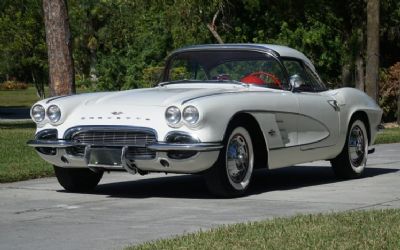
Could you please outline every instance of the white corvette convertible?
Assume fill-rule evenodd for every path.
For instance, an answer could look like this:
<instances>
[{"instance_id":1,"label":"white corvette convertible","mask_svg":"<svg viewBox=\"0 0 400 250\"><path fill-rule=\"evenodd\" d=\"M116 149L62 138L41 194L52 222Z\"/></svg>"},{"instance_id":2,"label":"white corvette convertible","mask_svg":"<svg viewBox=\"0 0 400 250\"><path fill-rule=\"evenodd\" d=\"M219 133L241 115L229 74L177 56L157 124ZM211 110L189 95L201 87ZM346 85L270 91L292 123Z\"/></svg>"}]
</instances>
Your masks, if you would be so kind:
<instances>
[{"instance_id":1,"label":"white corvette convertible","mask_svg":"<svg viewBox=\"0 0 400 250\"><path fill-rule=\"evenodd\" d=\"M42 158L53 165L59 182L66 190L77 192L88 191L97 185L105 171L126 171L132 174L144 174L152 172L181 173L198 173L204 175L209 190L216 195L230 197L244 194L250 184L254 170L258 168L274 169L317 160L330 160L335 174L341 178L355 178L361 176L365 168L368 154L373 151L372 146L379 127L382 111L373 100L361 91L351 88L328 90L319 77L311 61L298 51L284 46L252 44L227 44L223 45L202 45L184 48L174 52L167 59L161 82L154 88L53 97L37 102L31 109L31 117L37 124L36 137L27 143L34 147Z\"/></svg>"}]
</instances>

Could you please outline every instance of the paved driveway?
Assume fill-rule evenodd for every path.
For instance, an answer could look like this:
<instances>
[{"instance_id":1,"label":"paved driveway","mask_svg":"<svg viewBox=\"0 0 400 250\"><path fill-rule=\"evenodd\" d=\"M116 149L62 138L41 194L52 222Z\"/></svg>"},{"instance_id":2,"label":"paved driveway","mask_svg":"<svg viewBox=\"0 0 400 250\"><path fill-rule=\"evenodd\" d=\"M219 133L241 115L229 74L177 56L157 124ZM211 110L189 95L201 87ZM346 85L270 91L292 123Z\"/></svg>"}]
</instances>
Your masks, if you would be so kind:
<instances>
[{"instance_id":1,"label":"paved driveway","mask_svg":"<svg viewBox=\"0 0 400 250\"><path fill-rule=\"evenodd\" d=\"M121 173L107 174L94 194L73 194L62 191L54 178L50 178L0 185L0 249L120 249L124 246L137 243L213 227L223 224L259 220L280 216L287 216L303 213L312 213L377 208L400 208L400 144L378 146L375 154L371 155L365 178L347 181L336 181L327 162L318 162L268 172L257 172L249 196L236 199L216 199L209 196L201 177L186 175L163 175L133 176Z\"/></svg>"}]
</instances>

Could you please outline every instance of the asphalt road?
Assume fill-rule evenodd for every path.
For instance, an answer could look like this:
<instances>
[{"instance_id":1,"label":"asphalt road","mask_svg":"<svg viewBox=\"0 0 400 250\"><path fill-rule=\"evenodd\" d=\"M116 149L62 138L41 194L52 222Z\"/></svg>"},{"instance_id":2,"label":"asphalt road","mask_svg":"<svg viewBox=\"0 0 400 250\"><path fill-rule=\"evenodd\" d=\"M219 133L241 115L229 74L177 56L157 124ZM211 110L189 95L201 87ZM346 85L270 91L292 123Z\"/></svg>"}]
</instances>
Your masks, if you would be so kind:
<instances>
[{"instance_id":1,"label":"asphalt road","mask_svg":"<svg viewBox=\"0 0 400 250\"><path fill-rule=\"evenodd\" d=\"M225 224L266 219L274 217L288 216L303 213L313 213L365 209L400 208L400 144L378 146L375 154L370 156L365 178L347 181L336 181L327 162L316 162L269 172L263 171L256 174L250 193L247 197L232 199L215 199L208 194L202 178L188 175L160 175L136 176L120 173L107 174L93 194L76 194L64 192L57 183L56 178L50 178L7 184L0 184L0 249L120 249L125 246L142 242L210 228Z\"/></svg>"}]
</instances>

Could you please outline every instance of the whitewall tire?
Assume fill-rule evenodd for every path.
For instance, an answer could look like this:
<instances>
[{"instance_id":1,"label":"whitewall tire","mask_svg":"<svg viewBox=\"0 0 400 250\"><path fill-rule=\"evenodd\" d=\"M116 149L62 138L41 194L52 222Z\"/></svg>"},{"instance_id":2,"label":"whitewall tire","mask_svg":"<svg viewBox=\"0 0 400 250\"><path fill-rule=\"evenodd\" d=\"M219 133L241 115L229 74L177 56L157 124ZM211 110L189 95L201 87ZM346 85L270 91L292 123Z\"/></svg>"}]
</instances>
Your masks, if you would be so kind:
<instances>
[{"instance_id":1,"label":"whitewall tire","mask_svg":"<svg viewBox=\"0 0 400 250\"><path fill-rule=\"evenodd\" d=\"M348 130L345 145L342 151L336 158L331 161L333 169L335 173L338 177L347 179L360 177L364 172L367 160L368 152L368 136L365 124L362 120L356 119L351 122Z\"/></svg>"},{"instance_id":2,"label":"whitewall tire","mask_svg":"<svg viewBox=\"0 0 400 250\"><path fill-rule=\"evenodd\" d=\"M234 197L242 195L245 193L249 186L252 178L254 165L254 152L252 139L250 134L244 126L237 125L239 126L231 126L232 128L227 131L228 136L224 139L224 147L221 151L218 160L214 166L205 174L207 186L210 192L218 196L227 197Z\"/></svg>"}]
</instances>

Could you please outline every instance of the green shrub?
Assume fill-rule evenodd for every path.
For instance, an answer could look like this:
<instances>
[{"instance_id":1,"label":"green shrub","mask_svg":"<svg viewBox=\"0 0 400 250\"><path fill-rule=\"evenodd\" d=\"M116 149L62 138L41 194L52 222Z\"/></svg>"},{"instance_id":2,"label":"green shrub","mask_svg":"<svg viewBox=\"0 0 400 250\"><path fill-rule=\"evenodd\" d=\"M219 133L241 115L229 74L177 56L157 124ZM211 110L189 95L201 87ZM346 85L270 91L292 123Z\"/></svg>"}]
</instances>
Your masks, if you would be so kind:
<instances>
[{"instance_id":1,"label":"green shrub","mask_svg":"<svg viewBox=\"0 0 400 250\"><path fill-rule=\"evenodd\" d=\"M142 76L142 81L141 86L144 87L151 87L158 83L161 79L161 76L163 72L164 67L156 66L152 66L144 68Z\"/></svg>"},{"instance_id":2,"label":"green shrub","mask_svg":"<svg viewBox=\"0 0 400 250\"><path fill-rule=\"evenodd\" d=\"M77 89L90 90L93 86L94 84L89 77L88 77L84 74L76 74L75 77L75 81L76 87Z\"/></svg>"},{"instance_id":3,"label":"green shrub","mask_svg":"<svg viewBox=\"0 0 400 250\"><path fill-rule=\"evenodd\" d=\"M399 97L400 87L400 62L398 62L386 70L383 70L380 75L379 88L379 104L383 111L383 120L386 122L391 122L396 120L397 114L396 116L397 110L397 101Z\"/></svg>"},{"instance_id":4,"label":"green shrub","mask_svg":"<svg viewBox=\"0 0 400 250\"><path fill-rule=\"evenodd\" d=\"M8 80L10 81L6 81L1 84L0 85L0 90L21 90L29 88L27 83L19 82L12 80Z\"/></svg>"}]
</instances>

